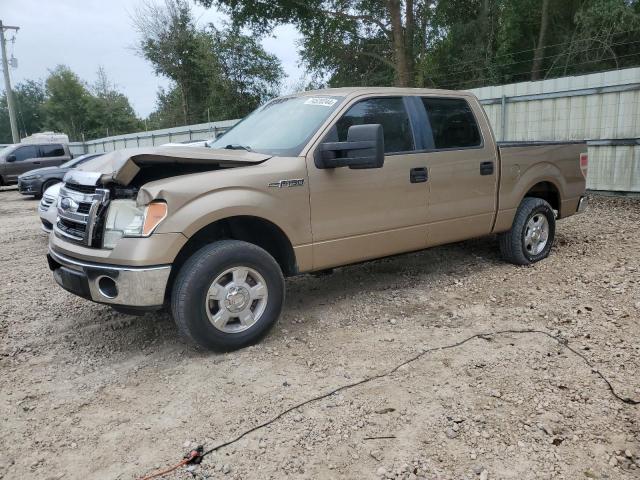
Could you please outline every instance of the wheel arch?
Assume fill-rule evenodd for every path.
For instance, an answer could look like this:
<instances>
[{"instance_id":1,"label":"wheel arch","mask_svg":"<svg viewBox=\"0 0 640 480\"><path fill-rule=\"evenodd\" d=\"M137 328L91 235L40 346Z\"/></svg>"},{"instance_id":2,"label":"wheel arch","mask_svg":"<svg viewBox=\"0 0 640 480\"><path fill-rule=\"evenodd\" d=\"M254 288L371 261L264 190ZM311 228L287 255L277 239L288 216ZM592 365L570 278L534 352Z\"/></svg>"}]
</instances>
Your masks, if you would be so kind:
<instances>
[{"instance_id":1,"label":"wheel arch","mask_svg":"<svg viewBox=\"0 0 640 480\"><path fill-rule=\"evenodd\" d=\"M561 202L561 195L559 187L557 186L555 182L549 179L537 181L535 184L531 185L522 197L521 201L527 197L533 197L542 199L546 201L550 204L552 208L558 212L560 216Z\"/></svg>"},{"instance_id":2,"label":"wheel arch","mask_svg":"<svg viewBox=\"0 0 640 480\"><path fill-rule=\"evenodd\" d=\"M174 260L166 294L171 292L174 280L182 266L191 255L204 246L219 240L229 239L245 241L264 249L274 258L280 267L285 277L297 274L298 270L296 258L292 243L282 229L271 221L260 217L248 215L237 215L216 220L202 227L190 237L180 250Z\"/></svg>"}]
</instances>

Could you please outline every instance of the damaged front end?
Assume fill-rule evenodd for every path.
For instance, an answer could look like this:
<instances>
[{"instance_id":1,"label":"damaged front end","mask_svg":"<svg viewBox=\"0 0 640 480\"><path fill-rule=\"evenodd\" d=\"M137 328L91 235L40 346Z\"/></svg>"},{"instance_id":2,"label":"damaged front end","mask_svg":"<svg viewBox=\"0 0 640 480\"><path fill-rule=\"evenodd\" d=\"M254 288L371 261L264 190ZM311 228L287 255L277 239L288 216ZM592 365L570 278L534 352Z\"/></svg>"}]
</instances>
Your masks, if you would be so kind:
<instances>
[{"instance_id":1,"label":"damaged front end","mask_svg":"<svg viewBox=\"0 0 640 480\"><path fill-rule=\"evenodd\" d=\"M55 234L61 238L87 247L111 249L121 237L146 237L152 234L154 229L167 216L167 205L164 199L151 199L143 187L148 183L172 177L251 165L267 160L270 156L250 152L187 147L159 147L111 152L88 162L80 168L67 173L60 191L58 203L58 218L54 228Z\"/></svg>"}]
</instances>

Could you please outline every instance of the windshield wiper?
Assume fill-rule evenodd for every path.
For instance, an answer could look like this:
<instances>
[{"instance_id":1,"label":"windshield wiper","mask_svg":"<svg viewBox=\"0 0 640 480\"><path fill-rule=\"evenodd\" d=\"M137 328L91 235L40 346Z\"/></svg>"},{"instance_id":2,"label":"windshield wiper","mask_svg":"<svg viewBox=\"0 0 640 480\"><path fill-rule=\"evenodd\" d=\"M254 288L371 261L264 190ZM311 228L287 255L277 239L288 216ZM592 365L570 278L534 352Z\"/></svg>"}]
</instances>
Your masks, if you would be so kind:
<instances>
[{"instance_id":1,"label":"windshield wiper","mask_svg":"<svg viewBox=\"0 0 640 480\"><path fill-rule=\"evenodd\" d=\"M245 150L251 152L252 150L250 146L246 146L238 144L229 144L225 146L224 149L239 150Z\"/></svg>"}]
</instances>

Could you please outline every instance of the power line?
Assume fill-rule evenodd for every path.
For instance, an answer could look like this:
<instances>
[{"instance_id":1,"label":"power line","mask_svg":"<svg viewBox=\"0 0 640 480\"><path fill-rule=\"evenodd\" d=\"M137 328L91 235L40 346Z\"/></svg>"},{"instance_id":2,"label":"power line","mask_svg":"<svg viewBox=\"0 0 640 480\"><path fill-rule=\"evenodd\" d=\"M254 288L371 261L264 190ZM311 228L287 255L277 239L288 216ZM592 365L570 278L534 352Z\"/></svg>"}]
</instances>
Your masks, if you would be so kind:
<instances>
[{"instance_id":1,"label":"power line","mask_svg":"<svg viewBox=\"0 0 640 480\"><path fill-rule=\"evenodd\" d=\"M492 81L495 79L491 77L483 77L459 82L449 85L449 88L454 89L460 86L476 82L488 81ZM613 60L614 57L609 57L605 58L579 62L569 63L566 68L584 64L603 62ZM517 73L509 74L515 77L522 75L528 75L535 72L543 72L549 69L544 68L534 70L527 70ZM640 55L640 52L617 56L618 59L636 56Z\"/></svg>"},{"instance_id":2,"label":"power line","mask_svg":"<svg viewBox=\"0 0 640 480\"><path fill-rule=\"evenodd\" d=\"M499 58L506 57L514 55L518 55L524 53L534 52L536 48L512 52L510 52L494 56L493 59ZM612 36L628 34L629 33L640 32L640 28L635 28L637 29L633 29L614 33L611 34ZM600 40L603 36L595 36L587 38L576 40L576 43L587 42L596 40ZM550 48L558 46L566 46L568 42L561 42L555 44L545 45L544 49ZM460 63L460 65L477 63L483 59L479 59L477 60L471 60L464 62Z\"/></svg>"},{"instance_id":3,"label":"power line","mask_svg":"<svg viewBox=\"0 0 640 480\"><path fill-rule=\"evenodd\" d=\"M543 59L555 58L565 54L574 54L585 53L590 51L606 49L608 47L622 46L640 43L640 40L636 40L632 41L615 43L604 46L595 47L579 50L575 50L571 52L563 53L541 57ZM485 70L494 67L501 68L524 63L532 63L533 58L524 60L505 63L500 63L493 65L487 65L476 68L479 70ZM464 73L464 69L456 72L443 73L429 76L430 79L453 77L460 73ZM482 60L475 60L467 62L452 63L442 66L441 68L445 69L472 64ZM621 58L619 55L617 58Z\"/></svg>"}]
</instances>

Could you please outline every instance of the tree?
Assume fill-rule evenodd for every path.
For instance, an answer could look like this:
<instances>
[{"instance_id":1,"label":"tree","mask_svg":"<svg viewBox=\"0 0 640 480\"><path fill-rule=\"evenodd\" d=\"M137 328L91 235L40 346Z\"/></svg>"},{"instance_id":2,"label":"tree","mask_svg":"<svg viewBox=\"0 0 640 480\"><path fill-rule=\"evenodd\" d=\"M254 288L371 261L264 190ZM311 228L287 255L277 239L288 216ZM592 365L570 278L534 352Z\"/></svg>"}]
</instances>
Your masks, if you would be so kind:
<instances>
[{"instance_id":1,"label":"tree","mask_svg":"<svg viewBox=\"0 0 640 480\"><path fill-rule=\"evenodd\" d=\"M44 125L45 117L43 106L45 99L45 91L41 81L27 80L15 86L13 90L17 113L18 129L21 138L42 130ZM0 97L0 143L12 143L12 138L10 132L10 126L7 106L6 101L6 94Z\"/></svg>"},{"instance_id":2,"label":"tree","mask_svg":"<svg viewBox=\"0 0 640 480\"><path fill-rule=\"evenodd\" d=\"M165 0L164 5L148 2L143 4L136 12L133 20L140 36L137 48L141 55L153 64L156 74L165 76L173 81L179 95L182 112L182 120L184 124L195 123L202 118L202 112L205 107L208 88L214 74L218 71L216 58L212 54L206 35L197 29L188 3L184 0Z\"/></svg>"},{"instance_id":3,"label":"tree","mask_svg":"<svg viewBox=\"0 0 640 480\"><path fill-rule=\"evenodd\" d=\"M244 35L236 28L218 29L212 24L205 30L210 40L210 49L217 59L216 65L220 70L212 78L209 98L207 104L215 118L223 119L243 117L261 104L278 95L284 73L277 57L265 51L256 38Z\"/></svg>"},{"instance_id":4,"label":"tree","mask_svg":"<svg viewBox=\"0 0 640 480\"><path fill-rule=\"evenodd\" d=\"M464 88L594 71L638 64L640 60L636 38L639 31L640 0L312 0L308 1L294 0L196 0L203 5L220 7L231 16L234 24L252 28L257 33L266 33L278 24L293 23L302 35L301 56L316 78L326 79L329 86L354 85L398 85Z\"/></svg>"},{"instance_id":5,"label":"tree","mask_svg":"<svg viewBox=\"0 0 640 480\"><path fill-rule=\"evenodd\" d=\"M93 118L93 129L86 134L90 137L94 138L102 136L109 136L133 132L140 128L140 122L130 104L128 99L125 95L118 91L116 85L110 81L103 67L99 67L97 74L97 80L92 89L91 114Z\"/></svg>"},{"instance_id":6,"label":"tree","mask_svg":"<svg viewBox=\"0 0 640 480\"><path fill-rule=\"evenodd\" d=\"M549 22L549 0L542 0L541 15L538 39L535 49L531 73L531 80L539 80L546 44L547 30Z\"/></svg>"},{"instance_id":7,"label":"tree","mask_svg":"<svg viewBox=\"0 0 640 480\"><path fill-rule=\"evenodd\" d=\"M163 5L147 3L136 14L134 21L140 35L138 50L154 67L156 73L172 80L173 84L169 89L159 89L157 109L149 118L149 123L158 127L167 127L182 124L197 123L213 119L237 118L245 115L259 105L279 92L281 80L284 74L278 59L264 51L257 39L243 34L239 29L226 27L218 30L213 24L202 28L197 27L188 4L183 0L166 0Z\"/></svg>"},{"instance_id":8,"label":"tree","mask_svg":"<svg viewBox=\"0 0 640 480\"><path fill-rule=\"evenodd\" d=\"M257 1L251 0L197 0L206 7L214 5L229 13L236 25L248 26L258 33L268 32L278 24L293 23L304 36L302 56L313 67L339 72L345 64L355 61L358 66L371 68L373 59L377 68L376 77L382 70L393 72L394 83L399 86L410 86L414 84L414 67L419 61L416 49L419 37L416 33L416 12L428 12L433 0L309 0ZM351 70L356 76L361 72Z\"/></svg>"},{"instance_id":9,"label":"tree","mask_svg":"<svg viewBox=\"0 0 640 480\"><path fill-rule=\"evenodd\" d=\"M85 84L66 66L60 65L51 71L45 83L47 98L44 105L46 116L45 126L49 129L66 133L72 141L82 140L82 134L93 127L93 118L91 114L92 97Z\"/></svg>"}]
</instances>

